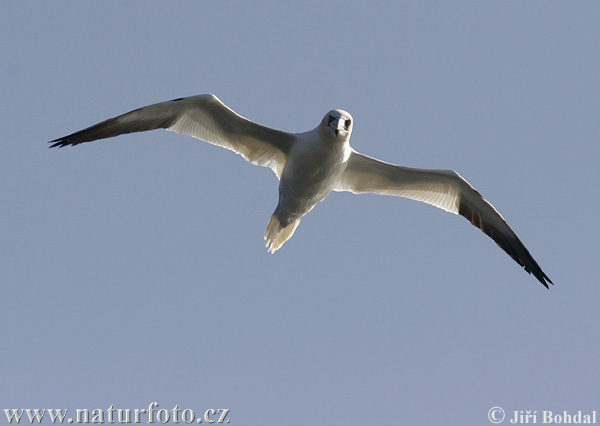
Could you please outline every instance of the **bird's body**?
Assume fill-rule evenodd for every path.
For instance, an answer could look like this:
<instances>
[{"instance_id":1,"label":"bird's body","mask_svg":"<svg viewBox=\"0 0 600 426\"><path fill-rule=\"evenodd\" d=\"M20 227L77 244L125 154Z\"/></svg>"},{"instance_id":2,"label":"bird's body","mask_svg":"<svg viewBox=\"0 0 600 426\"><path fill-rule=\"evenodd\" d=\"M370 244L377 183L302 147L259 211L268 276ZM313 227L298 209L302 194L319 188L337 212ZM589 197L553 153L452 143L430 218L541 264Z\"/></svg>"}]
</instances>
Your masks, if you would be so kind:
<instances>
[{"instance_id":1,"label":"bird's body","mask_svg":"<svg viewBox=\"0 0 600 426\"><path fill-rule=\"evenodd\" d=\"M289 153L280 178L279 193L279 201L273 216L282 229L293 225L292 234L301 218L327 197L332 190L336 188L340 178L345 169L350 152L349 139L340 139L332 132L327 131L321 125L308 132L297 134L297 139ZM271 252L276 251L291 235L287 235L285 240L281 241L276 232L266 232L267 244ZM342 114L342 111L331 111L328 116Z\"/></svg>"},{"instance_id":2,"label":"bird's body","mask_svg":"<svg viewBox=\"0 0 600 426\"><path fill-rule=\"evenodd\" d=\"M359 193L367 192L406 197L427 203L452 213L462 215L489 236L518 263L547 287L551 282L498 212L467 182L455 172L448 170L425 170L398 166L380 161L354 151L349 144L353 123L351 115L343 110L330 110L315 129L302 133L289 133L259 125L238 115L213 95L200 95L156 104L138 109L53 141L52 147L61 147L129 133L163 128L192 136L210 143L235 151L254 164L271 168L280 180L278 204L267 226L265 238L269 252L275 252L292 236L302 217L327 197L332 190Z\"/></svg>"}]
</instances>

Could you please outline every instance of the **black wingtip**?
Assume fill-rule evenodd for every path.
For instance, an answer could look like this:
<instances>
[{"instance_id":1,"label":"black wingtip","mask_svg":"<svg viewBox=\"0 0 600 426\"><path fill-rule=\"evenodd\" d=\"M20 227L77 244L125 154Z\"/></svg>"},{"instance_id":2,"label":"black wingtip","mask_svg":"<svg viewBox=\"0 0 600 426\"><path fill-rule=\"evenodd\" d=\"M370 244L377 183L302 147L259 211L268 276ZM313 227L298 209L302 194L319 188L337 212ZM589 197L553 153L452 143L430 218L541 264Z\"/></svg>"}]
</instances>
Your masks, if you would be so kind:
<instances>
[{"instance_id":1,"label":"black wingtip","mask_svg":"<svg viewBox=\"0 0 600 426\"><path fill-rule=\"evenodd\" d=\"M76 145L76 143L69 142L68 139L63 137L64 138L60 138L47 142L50 144L49 148L53 148L57 147L60 148L71 145Z\"/></svg>"},{"instance_id":2,"label":"black wingtip","mask_svg":"<svg viewBox=\"0 0 600 426\"><path fill-rule=\"evenodd\" d=\"M553 285L555 285L554 284L544 272L540 270L535 271L531 271L526 269L527 272L534 275L536 279L542 283L548 290L549 288L548 282L549 283Z\"/></svg>"}]
</instances>

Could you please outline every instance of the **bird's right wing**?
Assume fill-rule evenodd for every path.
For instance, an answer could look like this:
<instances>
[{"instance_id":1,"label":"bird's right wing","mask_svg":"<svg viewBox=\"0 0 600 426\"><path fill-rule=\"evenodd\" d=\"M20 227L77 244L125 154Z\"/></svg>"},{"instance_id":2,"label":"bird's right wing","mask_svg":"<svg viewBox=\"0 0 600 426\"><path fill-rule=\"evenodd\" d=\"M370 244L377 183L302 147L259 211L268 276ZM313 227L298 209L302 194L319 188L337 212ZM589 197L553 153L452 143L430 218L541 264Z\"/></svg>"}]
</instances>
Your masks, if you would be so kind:
<instances>
[{"instance_id":1,"label":"bird's right wing","mask_svg":"<svg viewBox=\"0 0 600 426\"><path fill-rule=\"evenodd\" d=\"M236 152L254 164L271 168L279 178L295 138L293 134L269 128L253 122L239 115L224 104L215 95L199 95L150 105L110 119L67 136L51 141L51 147L62 147L117 136L123 134L152 130L162 128L191 136Z\"/></svg>"}]
</instances>

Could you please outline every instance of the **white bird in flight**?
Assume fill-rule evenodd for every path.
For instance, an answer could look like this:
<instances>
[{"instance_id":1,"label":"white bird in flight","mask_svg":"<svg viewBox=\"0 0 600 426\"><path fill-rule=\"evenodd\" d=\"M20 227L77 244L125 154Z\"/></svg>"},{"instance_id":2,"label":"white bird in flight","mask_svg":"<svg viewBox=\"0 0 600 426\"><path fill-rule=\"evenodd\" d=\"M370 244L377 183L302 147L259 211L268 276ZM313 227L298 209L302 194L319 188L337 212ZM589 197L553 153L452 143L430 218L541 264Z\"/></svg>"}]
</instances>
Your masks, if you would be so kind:
<instances>
[{"instance_id":1,"label":"white bird in flight","mask_svg":"<svg viewBox=\"0 0 600 426\"><path fill-rule=\"evenodd\" d=\"M351 148L349 143L354 121L348 112L337 109L329 111L315 129L300 133L290 133L269 128L253 122L241 116L222 103L216 96L208 94L177 99L140 108L50 142L52 147L63 147L134 132L147 131L162 128L191 136L236 152L254 164L271 168L279 179L279 202L267 226L264 237L269 252L274 253L293 235L302 217L310 211L332 191L348 191L354 193L372 193L404 197L424 202L454 214L460 214L490 237L509 255L530 274L534 275L546 288L552 283L496 209L456 172L449 170L430 170L410 168L391 164L364 155Z\"/></svg>"}]
</instances>

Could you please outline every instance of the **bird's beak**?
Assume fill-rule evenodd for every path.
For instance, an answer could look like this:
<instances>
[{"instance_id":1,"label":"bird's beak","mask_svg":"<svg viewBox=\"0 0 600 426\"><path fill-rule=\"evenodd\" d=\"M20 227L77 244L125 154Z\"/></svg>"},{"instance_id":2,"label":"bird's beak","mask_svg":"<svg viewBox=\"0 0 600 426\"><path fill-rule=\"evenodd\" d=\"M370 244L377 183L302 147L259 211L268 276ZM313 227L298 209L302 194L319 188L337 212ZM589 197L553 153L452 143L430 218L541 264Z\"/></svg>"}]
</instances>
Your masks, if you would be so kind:
<instances>
[{"instance_id":1,"label":"bird's beak","mask_svg":"<svg viewBox=\"0 0 600 426\"><path fill-rule=\"evenodd\" d=\"M330 126L333 130L336 136L338 135L339 131L344 130L346 130L345 120L340 117L333 119L329 124L329 128Z\"/></svg>"}]
</instances>

